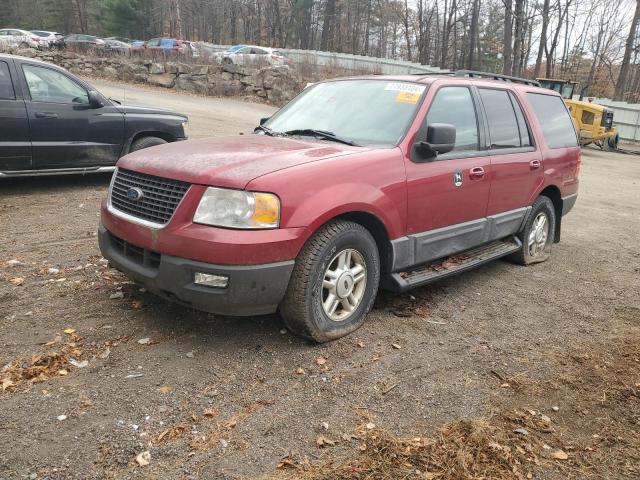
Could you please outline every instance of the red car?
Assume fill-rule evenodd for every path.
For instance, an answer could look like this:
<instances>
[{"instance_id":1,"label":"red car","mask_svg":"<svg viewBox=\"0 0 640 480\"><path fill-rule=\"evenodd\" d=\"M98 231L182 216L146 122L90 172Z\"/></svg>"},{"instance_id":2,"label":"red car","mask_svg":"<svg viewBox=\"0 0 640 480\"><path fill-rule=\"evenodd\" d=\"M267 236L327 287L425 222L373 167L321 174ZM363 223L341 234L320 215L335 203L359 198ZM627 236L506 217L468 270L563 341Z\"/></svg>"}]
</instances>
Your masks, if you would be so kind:
<instances>
[{"instance_id":1,"label":"red car","mask_svg":"<svg viewBox=\"0 0 640 480\"><path fill-rule=\"evenodd\" d=\"M293 333L321 342L336 339L360 327L372 306L379 286L401 292L506 256L523 265L544 261L560 237L561 218L573 207L577 197L580 150L571 118L560 95L527 80L466 71L448 75L378 76L332 80L312 85L256 129L255 135L185 141L142 150L121 158L102 211L99 238L101 251L111 264L156 294L189 307L226 315L280 314Z\"/></svg>"},{"instance_id":2,"label":"red car","mask_svg":"<svg viewBox=\"0 0 640 480\"><path fill-rule=\"evenodd\" d=\"M192 50L189 42L171 38L153 38L141 44L135 45L131 48L131 52L135 53L150 52L154 54L162 54L166 55L177 54L191 54Z\"/></svg>"}]
</instances>

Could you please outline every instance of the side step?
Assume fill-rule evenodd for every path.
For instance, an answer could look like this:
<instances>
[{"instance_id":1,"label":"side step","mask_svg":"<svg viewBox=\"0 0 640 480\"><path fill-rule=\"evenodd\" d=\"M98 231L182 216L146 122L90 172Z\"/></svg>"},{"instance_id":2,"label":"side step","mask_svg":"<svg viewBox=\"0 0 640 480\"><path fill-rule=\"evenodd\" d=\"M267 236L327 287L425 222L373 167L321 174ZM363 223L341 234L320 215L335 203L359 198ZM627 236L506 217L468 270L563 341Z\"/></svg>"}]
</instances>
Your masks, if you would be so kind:
<instances>
[{"instance_id":1,"label":"side step","mask_svg":"<svg viewBox=\"0 0 640 480\"><path fill-rule=\"evenodd\" d=\"M381 287L396 292L403 292L416 287L424 285L452 276L513 253L522 247L521 241L515 236L510 238L492 242L421 266L412 271L392 273L381 278Z\"/></svg>"}]
</instances>

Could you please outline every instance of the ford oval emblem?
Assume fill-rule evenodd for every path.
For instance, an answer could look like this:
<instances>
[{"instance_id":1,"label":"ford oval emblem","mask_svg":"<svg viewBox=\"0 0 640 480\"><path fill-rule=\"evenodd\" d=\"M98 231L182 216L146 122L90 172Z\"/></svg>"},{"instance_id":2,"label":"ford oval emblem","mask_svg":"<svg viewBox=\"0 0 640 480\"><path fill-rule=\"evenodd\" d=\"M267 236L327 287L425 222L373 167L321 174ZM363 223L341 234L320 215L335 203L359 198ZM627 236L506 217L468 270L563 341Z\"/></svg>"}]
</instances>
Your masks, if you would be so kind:
<instances>
[{"instance_id":1,"label":"ford oval emblem","mask_svg":"<svg viewBox=\"0 0 640 480\"><path fill-rule=\"evenodd\" d=\"M132 187L128 189L126 194L128 199L136 202L141 200L144 196L144 193L140 188Z\"/></svg>"}]
</instances>

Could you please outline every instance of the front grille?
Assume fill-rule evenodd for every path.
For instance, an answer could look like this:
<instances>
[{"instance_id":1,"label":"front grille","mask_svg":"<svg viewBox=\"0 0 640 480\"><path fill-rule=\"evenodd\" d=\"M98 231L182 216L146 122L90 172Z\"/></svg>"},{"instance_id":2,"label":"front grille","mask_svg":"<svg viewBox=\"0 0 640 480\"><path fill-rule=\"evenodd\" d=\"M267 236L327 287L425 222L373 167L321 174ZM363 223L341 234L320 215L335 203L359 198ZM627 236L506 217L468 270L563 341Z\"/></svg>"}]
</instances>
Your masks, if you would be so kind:
<instances>
[{"instance_id":1,"label":"front grille","mask_svg":"<svg viewBox=\"0 0 640 480\"><path fill-rule=\"evenodd\" d=\"M112 207L122 212L147 221L163 225L167 223L172 216L177 206L184 196L190 185L185 182L140 173L123 169L118 169L111 189L110 198ZM141 199L136 200L128 197L127 193L131 188L136 188L142 191L143 195Z\"/></svg>"},{"instance_id":2,"label":"front grille","mask_svg":"<svg viewBox=\"0 0 640 480\"><path fill-rule=\"evenodd\" d=\"M112 234L109 234L112 245L120 254L132 261L140 265L153 268L158 270L161 260L161 254L152 250L148 250L128 242Z\"/></svg>"}]
</instances>

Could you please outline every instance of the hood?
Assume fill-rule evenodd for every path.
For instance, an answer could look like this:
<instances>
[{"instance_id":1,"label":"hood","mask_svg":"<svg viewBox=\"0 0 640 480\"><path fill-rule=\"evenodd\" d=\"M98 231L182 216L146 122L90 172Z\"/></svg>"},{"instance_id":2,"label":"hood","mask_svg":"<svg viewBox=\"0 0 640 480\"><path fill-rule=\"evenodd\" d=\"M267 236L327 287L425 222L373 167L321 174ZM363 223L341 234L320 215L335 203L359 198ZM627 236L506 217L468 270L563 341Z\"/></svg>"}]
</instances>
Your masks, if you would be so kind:
<instances>
[{"instance_id":1,"label":"hood","mask_svg":"<svg viewBox=\"0 0 640 480\"><path fill-rule=\"evenodd\" d=\"M142 105L120 104L112 101L116 108L120 111L126 114L133 115L160 115L180 117L187 119L187 116L168 109L146 106Z\"/></svg>"},{"instance_id":2,"label":"hood","mask_svg":"<svg viewBox=\"0 0 640 480\"><path fill-rule=\"evenodd\" d=\"M184 181L189 183L234 188L243 188L253 179L275 171L315 161L362 152L363 148L325 141L311 141L251 134L240 136L181 141L137 151L125 156L118 162L117 166L152 175Z\"/></svg>"}]
</instances>

